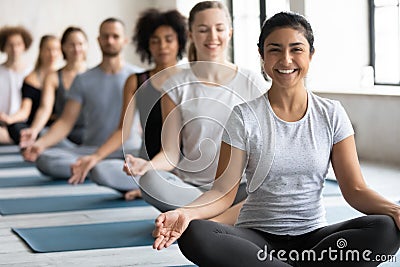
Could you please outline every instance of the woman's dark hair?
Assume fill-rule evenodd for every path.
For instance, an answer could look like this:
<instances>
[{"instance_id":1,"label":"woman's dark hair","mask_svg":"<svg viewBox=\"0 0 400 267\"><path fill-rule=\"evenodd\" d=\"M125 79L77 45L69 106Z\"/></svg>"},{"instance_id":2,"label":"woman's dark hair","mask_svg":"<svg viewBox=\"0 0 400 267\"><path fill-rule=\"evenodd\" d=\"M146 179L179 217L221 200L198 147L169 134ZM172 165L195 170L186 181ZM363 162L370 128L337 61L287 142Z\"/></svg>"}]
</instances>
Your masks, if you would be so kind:
<instances>
[{"instance_id":1,"label":"woman's dark hair","mask_svg":"<svg viewBox=\"0 0 400 267\"><path fill-rule=\"evenodd\" d=\"M284 27L292 28L299 31L303 33L308 42L310 46L310 53L314 53L314 47L313 45L314 41L314 37L312 28L308 21L302 16L298 14L291 12L280 12L271 17L265 21L264 21L259 38L258 44L259 52L262 59L264 55L264 41L275 29L280 28L286 28Z\"/></svg>"},{"instance_id":2,"label":"woman's dark hair","mask_svg":"<svg viewBox=\"0 0 400 267\"><path fill-rule=\"evenodd\" d=\"M86 40L88 40L86 33L81 29L82 28L76 27L71 26L67 28L62 35L61 40L61 46L63 46L67 41L67 40L71 34L75 32L79 32L82 33ZM63 58L66 59L66 56L63 49L61 49L62 51Z\"/></svg>"},{"instance_id":3,"label":"woman's dark hair","mask_svg":"<svg viewBox=\"0 0 400 267\"><path fill-rule=\"evenodd\" d=\"M32 43L33 39L31 34L25 27L21 26L9 27L11 26L6 26L0 29L0 51L4 53L5 46L9 37L13 35L21 35L25 46L25 50L29 49Z\"/></svg>"},{"instance_id":4,"label":"woman's dark hair","mask_svg":"<svg viewBox=\"0 0 400 267\"><path fill-rule=\"evenodd\" d=\"M202 11L213 8L217 8L223 10L225 13L231 27L232 27L232 19L229 12L227 8L222 2L218 1L204 1L197 3L191 10L189 16L189 31L192 31L192 26L194 22L196 14ZM189 61L195 61L197 60L197 56L196 49L193 43L190 43L188 53L188 57Z\"/></svg>"},{"instance_id":5,"label":"woman's dark hair","mask_svg":"<svg viewBox=\"0 0 400 267\"><path fill-rule=\"evenodd\" d=\"M140 56L142 62L148 61L148 63L152 63L152 56L149 49L149 41L151 37L157 28L161 26L169 26L176 32L179 46L177 58L182 59L186 48L187 36L187 19L180 13L176 10L172 10L164 12L160 12L159 10L151 8L143 12L139 18L136 25L133 38L132 37L133 42L136 46L136 51Z\"/></svg>"}]
</instances>

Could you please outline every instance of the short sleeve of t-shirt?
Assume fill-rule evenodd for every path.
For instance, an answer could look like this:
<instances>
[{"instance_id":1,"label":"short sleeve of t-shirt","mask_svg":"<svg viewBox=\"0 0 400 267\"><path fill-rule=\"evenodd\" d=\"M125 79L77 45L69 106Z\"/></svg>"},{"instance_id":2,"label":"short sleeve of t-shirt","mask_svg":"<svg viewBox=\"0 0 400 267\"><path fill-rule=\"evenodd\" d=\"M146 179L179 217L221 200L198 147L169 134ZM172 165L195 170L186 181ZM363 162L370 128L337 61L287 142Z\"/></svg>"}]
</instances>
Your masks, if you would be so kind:
<instances>
[{"instance_id":1,"label":"short sleeve of t-shirt","mask_svg":"<svg viewBox=\"0 0 400 267\"><path fill-rule=\"evenodd\" d=\"M81 75L77 75L73 81L73 82L69 91L67 92L66 93L66 98L69 99L77 101L80 103L83 103L83 91L82 80Z\"/></svg>"},{"instance_id":2,"label":"short sleeve of t-shirt","mask_svg":"<svg viewBox=\"0 0 400 267\"><path fill-rule=\"evenodd\" d=\"M334 132L333 139L333 144L335 144L354 134L354 131L350 120L345 110L341 104L339 103L341 102L336 102L333 120L333 128Z\"/></svg>"},{"instance_id":3,"label":"short sleeve of t-shirt","mask_svg":"<svg viewBox=\"0 0 400 267\"><path fill-rule=\"evenodd\" d=\"M222 137L222 141L234 147L245 151L246 149L246 140L244 123L242 114L240 108L237 106L235 106L231 113L229 118L224 128Z\"/></svg>"},{"instance_id":4,"label":"short sleeve of t-shirt","mask_svg":"<svg viewBox=\"0 0 400 267\"><path fill-rule=\"evenodd\" d=\"M179 81L181 80L180 75L181 74L177 74L167 79L169 80L165 81L162 87L162 91L169 96L174 103L178 105L180 102L181 104L181 97L180 93L181 89L179 85Z\"/></svg>"}]
</instances>

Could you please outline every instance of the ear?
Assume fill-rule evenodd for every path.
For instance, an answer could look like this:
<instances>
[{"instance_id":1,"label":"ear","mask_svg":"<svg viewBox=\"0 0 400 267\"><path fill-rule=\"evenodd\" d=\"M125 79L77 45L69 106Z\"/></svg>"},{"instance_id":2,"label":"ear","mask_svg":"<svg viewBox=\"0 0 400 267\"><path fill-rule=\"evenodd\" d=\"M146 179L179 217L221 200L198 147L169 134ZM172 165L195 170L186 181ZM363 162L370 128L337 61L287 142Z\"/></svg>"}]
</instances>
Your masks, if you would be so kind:
<instances>
[{"instance_id":1,"label":"ear","mask_svg":"<svg viewBox=\"0 0 400 267\"><path fill-rule=\"evenodd\" d=\"M264 60L264 56L261 51L260 48L258 48L258 52L261 58L261 60Z\"/></svg>"},{"instance_id":2,"label":"ear","mask_svg":"<svg viewBox=\"0 0 400 267\"><path fill-rule=\"evenodd\" d=\"M314 49L310 54L310 61L311 61L315 52L315 47Z\"/></svg>"}]
</instances>

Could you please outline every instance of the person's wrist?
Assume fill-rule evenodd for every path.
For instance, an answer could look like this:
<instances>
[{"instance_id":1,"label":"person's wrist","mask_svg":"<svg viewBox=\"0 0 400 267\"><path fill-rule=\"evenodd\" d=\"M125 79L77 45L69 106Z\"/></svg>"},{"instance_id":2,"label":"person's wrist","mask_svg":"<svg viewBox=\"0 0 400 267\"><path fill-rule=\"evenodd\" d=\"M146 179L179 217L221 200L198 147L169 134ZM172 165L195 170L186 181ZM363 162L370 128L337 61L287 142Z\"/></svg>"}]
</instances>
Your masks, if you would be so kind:
<instances>
[{"instance_id":1,"label":"person's wrist","mask_svg":"<svg viewBox=\"0 0 400 267\"><path fill-rule=\"evenodd\" d=\"M43 139L39 139L37 140L33 143L33 147L34 146L40 151L42 151L46 149L47 148L45 144L43 143Z\"/></svg>"},{"instance_id":2,"label":"person's wrist","mask_svg":"<svg viewBox=\"0 0 400 267\"><path fill-rule=\"evenodd\" d=\"M189 222L195 219L196 219L195 213L193 213L192 209L183 207L176 209L182 216L183 214L183 217L189 221Z\"/></svg>"},{"instance_id":3,"label":"person's wrist","mask_svg":"<svg viewBox=\"0 0 400 267\"><path fill-rule=\"evenodd\" d=\"M98 163L102 158L102 156L97 153L95 153L91 155L90 156L95 163Z\"/></svg>"},{"instance_id":4,"label":"person's wrist","mask_svg":"<svg viewBox=\"0 0 400 267\"><path fill-rule=\"evenodd\" d=\"M37 128L33 127L31 128L30 128L32 135L37 136L39 134L40 130Z\"/></svg>"}]
</instances>

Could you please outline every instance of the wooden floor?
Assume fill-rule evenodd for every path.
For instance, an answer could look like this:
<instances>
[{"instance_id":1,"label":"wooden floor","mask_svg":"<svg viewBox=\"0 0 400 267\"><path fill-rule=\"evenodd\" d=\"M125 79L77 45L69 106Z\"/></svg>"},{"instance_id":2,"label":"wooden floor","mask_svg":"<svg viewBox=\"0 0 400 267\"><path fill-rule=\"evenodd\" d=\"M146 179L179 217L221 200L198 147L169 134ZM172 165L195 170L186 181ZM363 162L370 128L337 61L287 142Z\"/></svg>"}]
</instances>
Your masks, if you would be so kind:
<instances>
[{"instance_id":1,"label":"wooden floor","mask_svg":"<svg viewBox=\"0 0 400 267\"><path fill-rule=\"evenodd\" d=\"M32 227L85 224L108 222L117 222L147 219L154 219L159 213L156 209L149 206L147 207L121 208L94 210L88 210L68 212L59 212L0 216L0 266L84 266L175 266L191 264L180 252L178 246L174 245L167 249L160 251L153 250L150 246L110 249L101 249L69 252L41 253L33 253L21 239L11 232L11 227ZM112 190L92 184L74 186L45 186L5 188L0 188L0 199L12 198L44 196L97 194L103 192L112 192ZM0 169L0 177L8 177L28 175L38 173L36 169L32 167L6 168ZM9 162L21 160L19 155L6 155L0 152L0 162ZM10 147L0 147L0 151L7 151Z\"/></svg>"},{"instance_id":2,"label":"wooden floor","mask_svg":"<svg viewBox=\"0 0 400 267\"><path fill-rule=\"evenodd\" d=\"M11 232L11 227L32 227L66 225L85 224L105 222L126 221L146 219L154 219L159 213L156 209L149 207L137 207L133 208L121 208L67 212L57 212L41 214L31 214L0 216L0 266L109 266L177 266L191 264L180 252L176 244L162 251L155 251L149 246L112 249L102 249L68 252L44 253L33 253L20 238ZM394 201L400 199L400 168L364 163L361 165L367 182L380 193ZM95 194L101 192L110 192L110 189L90 184L75 186L45 186L9 188L0 188L0 198L9 198L62 195L73 194ZM0 169L0 177L11 177L17 175L29 175L38 172L34 167L26 168L6 168ZM324 201L327 206L334 205L339 205L344 202L343 198L336 196L326 197ZM0 153L0 162L20 160L19 156L5 156ZM1 152L10 148L0 147Z\"/></svg>"}]
</instances>

